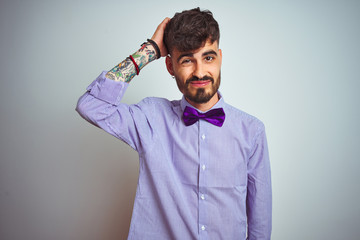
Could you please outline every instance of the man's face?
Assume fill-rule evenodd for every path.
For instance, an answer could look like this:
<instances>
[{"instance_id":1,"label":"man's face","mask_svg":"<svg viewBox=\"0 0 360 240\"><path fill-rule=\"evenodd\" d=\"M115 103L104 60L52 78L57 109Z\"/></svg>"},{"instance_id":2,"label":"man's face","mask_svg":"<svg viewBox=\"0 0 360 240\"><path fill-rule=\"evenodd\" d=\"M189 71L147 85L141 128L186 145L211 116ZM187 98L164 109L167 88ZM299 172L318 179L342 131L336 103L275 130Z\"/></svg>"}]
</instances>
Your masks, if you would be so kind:
<instances>
[{"instance_id":1,"label":"man's face","mask_svg":"<svg viewBox=\"0 0 360 240\"><path fill-rule=\"evenodd\" d=\"M181 52L176 49L172 50L171 57L166 58L166 62L169 73L175 77L179 90L183 93L187 100L196 103L206 103L213 98L217 97L216 93L220 85L220 73L222 58L222 54L217 42L211 43L207 41L204 46L196 50L187 52Z\"/></svg>"}]
</instances>

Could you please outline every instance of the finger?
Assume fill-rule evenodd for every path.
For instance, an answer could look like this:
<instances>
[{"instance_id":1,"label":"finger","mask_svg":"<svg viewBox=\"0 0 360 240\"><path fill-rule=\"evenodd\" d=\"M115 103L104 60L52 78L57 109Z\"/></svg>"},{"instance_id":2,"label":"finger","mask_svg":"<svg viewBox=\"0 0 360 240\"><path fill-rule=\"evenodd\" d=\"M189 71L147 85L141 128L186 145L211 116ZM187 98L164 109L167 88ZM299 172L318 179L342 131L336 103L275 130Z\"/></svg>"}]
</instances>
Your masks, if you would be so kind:
<instances>
[{"instance_id":1,"label":"finger","mask_svg":"<svg viewBox=\"0 0 360 240\"><path fill-rule=\"evenodd\" d=\"M168 18L167 16L160 24L159 26L165 27L170 20L169 16Z\"/></svg>"},{"instance_id":2,"label":"finger","mask_svg":"<svg viewBox=\"0 0 360 240\"><path fill-rule=\"evenodd\" d=\"M162 56L166 56L168 53L166 48L163 42L164 33L166 26L169 22L171 19L167 17L158 25L158 26L153 35L151 39L156 42L156 43L160 49L161 55Z\"/></svg>"},{"instance_id":3,"label":"finger","mask_svg":"<svg viewBox=\"0 0 360 240\"><path fill-rule=\"evenodd\" d=\"M166 17L158 26L153 36L154 37L159 34L162 35L166 27L166 26L170 20L170 18Z\"/></svg>"}]
</instances>

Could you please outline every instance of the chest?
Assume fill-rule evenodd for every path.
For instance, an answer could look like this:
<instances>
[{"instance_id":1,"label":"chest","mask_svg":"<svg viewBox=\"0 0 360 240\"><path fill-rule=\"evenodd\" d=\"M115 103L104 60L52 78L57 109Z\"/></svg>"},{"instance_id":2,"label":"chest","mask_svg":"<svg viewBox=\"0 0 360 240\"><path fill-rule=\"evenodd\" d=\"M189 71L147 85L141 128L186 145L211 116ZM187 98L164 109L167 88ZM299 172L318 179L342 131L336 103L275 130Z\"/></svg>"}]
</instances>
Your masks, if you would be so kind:
<instances>
[{"instance_id":1,"label":"chest","mask_svg":"<svg viewBox=\"0 0 360 240\"><path fill-rule=\"evenodd\" d=\"M185 184L195 185L207 187L229 187L242 186L246 185L247 179L247 162L251 146L249 142L241 133L225 125L221 128L213 125L201 120L188 128L180 124L176 128L172 128L167 137L167 143L170 150L169 154L171 166L181 182Z\"/></svg>"}]
</instances>

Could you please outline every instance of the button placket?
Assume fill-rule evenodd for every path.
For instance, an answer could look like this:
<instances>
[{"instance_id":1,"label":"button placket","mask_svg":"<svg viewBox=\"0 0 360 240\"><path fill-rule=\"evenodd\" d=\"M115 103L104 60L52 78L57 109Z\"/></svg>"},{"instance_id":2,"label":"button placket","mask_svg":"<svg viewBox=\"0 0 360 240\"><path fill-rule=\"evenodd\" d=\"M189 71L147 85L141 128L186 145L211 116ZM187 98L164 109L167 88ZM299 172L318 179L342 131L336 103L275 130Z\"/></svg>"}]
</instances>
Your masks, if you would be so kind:
<instances>
[{"instance_id":1,"label":"button placket","mask_svg":"<svg viewBox=\"0 0 360 240\"><path fill-rule=\"evenodd\" d=\"M199 220L198 225L201 236L200 239L206 239L208 226L207 225L208 221L207 216L207 202L206 197L207 192L206 185L208 162L207 162L209 155L208 151L209 151L207 142L208 138L207 133L208 123L205 121L199 121L199 130L198 134L199 148L199 188L198 192L199 216Z\"/></svg>"},{"instance_id":2,"label":"button placket","mask_svg":"<svg viewBox=\"0 0 360 240\"><path fill-rule=\"evenodd\" d=\"M206 137L205 134L202 134L201 138L203 139L201 140L205 140Z\"/></svg>"},{"instance_id":3,"label":"button placket","mask_svg":"<svg viewBox=\"0 0 360 240\"><path fill-rule=\"evenodd\" d=\"M206 165L204 163L201 167L201 168L204 172L206 169Z\"/></svg>"}]
</instances>

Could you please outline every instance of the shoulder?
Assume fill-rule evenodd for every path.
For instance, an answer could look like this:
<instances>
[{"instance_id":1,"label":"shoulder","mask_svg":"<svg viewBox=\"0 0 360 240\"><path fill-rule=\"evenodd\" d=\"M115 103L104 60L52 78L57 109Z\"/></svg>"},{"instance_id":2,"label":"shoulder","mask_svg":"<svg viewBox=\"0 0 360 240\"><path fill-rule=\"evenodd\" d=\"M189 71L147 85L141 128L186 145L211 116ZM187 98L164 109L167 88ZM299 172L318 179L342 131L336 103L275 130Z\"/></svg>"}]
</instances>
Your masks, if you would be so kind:
<instances>
[{"instance_id":1,"label":"shoulder","mask_svg":"<svg viewBox=\"0 0 360 240\"><path fill-rule=\"evenodd\" d=\"M256 117L237 108L233 106L226 103L225 104L224 106L225 110L226 118L230 119L229 120L229 123L235 127L235 128L249 131L256 135L264 131L265 127L263 122Z\"/></svg>"},{"instance_id":2,"label":"shoulder","mask_svg":"<svg viewBox=\"0 0 360 240\"><path fill-rule=\"evenodd\" d=\"M138 107L144 112L147 114L151 115L156 114L159 118L160 116L167 117L172 116L174 112L178 112L180 108L180 100L173 100L171 101L165 98L153 97L148 97L146 98L145 98L137 104L135 105Z\"/></svg>"},{"instance_id":3,"label":"shoulder","mask_svg":"<svg viewBox=\"0 0 360 240\"><path fill-rule=\"evenodd\" d=\"M178 100L173 100L171 101L165 98L155 97L148 97L146 98L145 98L141 101L138 104L138 105L149 108L172 108L172 107L180 105L180 101Z\"/></svg>"}]
</instances>

